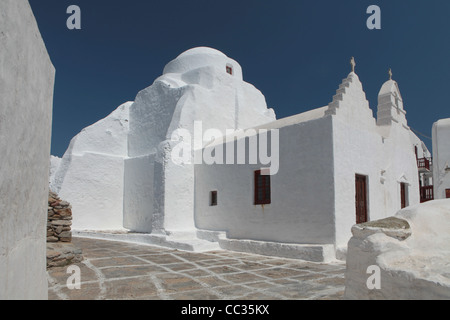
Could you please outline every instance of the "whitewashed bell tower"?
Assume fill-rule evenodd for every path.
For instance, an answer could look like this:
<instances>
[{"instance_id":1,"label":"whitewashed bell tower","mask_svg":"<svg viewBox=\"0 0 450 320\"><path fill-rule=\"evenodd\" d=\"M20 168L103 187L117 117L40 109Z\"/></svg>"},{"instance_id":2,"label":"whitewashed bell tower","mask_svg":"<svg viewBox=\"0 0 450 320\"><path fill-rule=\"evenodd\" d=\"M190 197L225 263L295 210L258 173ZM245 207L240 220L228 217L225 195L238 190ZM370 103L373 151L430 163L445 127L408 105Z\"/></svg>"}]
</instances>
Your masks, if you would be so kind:
<instances>
[{"instance_id":1,"label":"whitewashed bell tower","mask_svg":"<svg viewBox=\"0 0 450 320\"><path fill-rule=\"evenodd\" d=\"M404 109L403 101L398 85L396 81L392 80L392 71L393 70L389 69L389 80L385 82L380 90L378 97L377 125L382 126L386 125L390 125L393 123L398 123L407 127L406 112Z\"/></svg>"}]
</instances>

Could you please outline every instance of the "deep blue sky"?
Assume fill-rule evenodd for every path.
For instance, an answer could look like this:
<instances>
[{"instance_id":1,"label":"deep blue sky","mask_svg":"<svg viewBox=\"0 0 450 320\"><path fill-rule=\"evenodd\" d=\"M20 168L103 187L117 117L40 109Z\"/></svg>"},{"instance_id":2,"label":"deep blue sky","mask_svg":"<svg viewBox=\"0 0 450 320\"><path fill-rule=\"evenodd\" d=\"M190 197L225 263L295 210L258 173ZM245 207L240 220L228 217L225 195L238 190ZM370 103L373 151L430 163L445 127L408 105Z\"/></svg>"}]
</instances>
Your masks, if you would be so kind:
<instances>
[{"instance_id":1,"label":"deep blue sky","mask_svg":"<svg viewBox=\"0 0 450 320\"><path fill-rule=\"evenodd\" d=\"M165 65L185 50L199 46L214 47L239 62L243 69L245 81L252 83L265 95L269 107L273 107L280 118L327 105L341 82L350 71L349 59L354 56L357 63L356 71L362 83L371 107L376 116L377 96L380 87L388 78L387 72L390 67L402 93L409 126L430 137L432 124L438 119L450 117L448 95L450 88L450 0L413 1L409 0L382 1L348 0L226 0L158 0L29 0L56 71L53 116L52 155L62 156L72 137L86 127L105 117L124 102L134 100L138 92L150 85L161 74ZM368 30L366 9L372 3L381 7L382 30ZM73 3L81 8L82 30L68 30L66 8ZM431 140L421 137L430 149Z\"/></svg>"}]
</instances>

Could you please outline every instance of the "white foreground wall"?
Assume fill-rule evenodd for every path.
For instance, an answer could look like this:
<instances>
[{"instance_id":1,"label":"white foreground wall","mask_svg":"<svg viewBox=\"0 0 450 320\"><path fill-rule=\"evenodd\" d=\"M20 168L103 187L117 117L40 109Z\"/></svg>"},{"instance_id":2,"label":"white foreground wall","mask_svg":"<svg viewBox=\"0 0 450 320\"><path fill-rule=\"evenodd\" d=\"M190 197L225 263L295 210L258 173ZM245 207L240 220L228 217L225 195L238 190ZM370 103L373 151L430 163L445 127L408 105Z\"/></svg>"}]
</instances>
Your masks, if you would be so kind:
<instances>
[{"instance_id":1,"label":"white foreground wall","mask_svg":"<svg viewBox=\"0 0 450 320\"><path fill-rule=\"evenodd\" d=\"M48 293L46 271L46 232L49 164L50 153L53 89L55 70L50 60L28 1L22 0L1 0L0 5L0 156L1 161L0 172L0 299L48 299Z\"/></svg>"},{"instance_id":2,"label":"white foreground wall","mask_svg":"<svg viewBox=\"0 0 450 320\"><path fill-rule=\"evenodd\" d=\"M450 188L450 118L446 119L442 119L434 123L432 131L433 133L433 175L434 195L435 199L442 199L446 198L446 190Z\"/></svg>"},{"instance_id":3,"label":"white foreground wall","mask_svg":"<svg viewBox=\"0 0 450 320\"><path fill-rule=\"evenodd\" d=\"M450 260L450 200L444 199L431 201L401 210L395 216L396 220L381 220L372 222L367 225L357 225L352 228L353 235L348 245L345 298L355 300L379 299L392 300L426 300L443 299L448 300L450 296L450 279L448 275L449 269L448 264ZM379 281L372 278L374 271L367 272L370 266L375 266L379 268ZM376 283L378 287L372 287Z\"/></svg>"}]
</instances>

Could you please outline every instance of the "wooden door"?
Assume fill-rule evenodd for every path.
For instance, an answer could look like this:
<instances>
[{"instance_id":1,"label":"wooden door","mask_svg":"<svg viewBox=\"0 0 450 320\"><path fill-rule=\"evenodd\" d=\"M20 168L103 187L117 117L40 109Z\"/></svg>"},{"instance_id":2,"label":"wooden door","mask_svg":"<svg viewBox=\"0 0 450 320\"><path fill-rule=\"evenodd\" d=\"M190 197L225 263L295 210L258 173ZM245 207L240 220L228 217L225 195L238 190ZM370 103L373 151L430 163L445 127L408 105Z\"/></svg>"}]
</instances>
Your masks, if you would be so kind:
<instances>
[{"instance_id":1,"label":"wooden door","mask_svg":"<svg viewBox=\"0 0 450 320\"><path fill-rule=\"evenodd\" d=\"M406 190L407 186L405 183L401 183L401 207L402 209L406 207L407 205L406 194L407 194Z\"/></svg>"},{"instance_id":2,"label":"wooden door","mask_svg":"<svg viewBox=\"0 0 450 320\"><path fill-rule=\"evenodd\" d=\"M446 198L450 198L450 189L446 189Z\"/></svg>"},{"instance_id":3,"label":"wooden door","mask_svg":"<svg viewBox=\"0 0 450 320\"><path fill-rule=\"evenodd\" d=\"M367 181L366 176L358 175L356 175L355 182L355 191L356 191L355 195L356 213L356 223L358 224L367 222Z\"/></svg>"}]
</instances>

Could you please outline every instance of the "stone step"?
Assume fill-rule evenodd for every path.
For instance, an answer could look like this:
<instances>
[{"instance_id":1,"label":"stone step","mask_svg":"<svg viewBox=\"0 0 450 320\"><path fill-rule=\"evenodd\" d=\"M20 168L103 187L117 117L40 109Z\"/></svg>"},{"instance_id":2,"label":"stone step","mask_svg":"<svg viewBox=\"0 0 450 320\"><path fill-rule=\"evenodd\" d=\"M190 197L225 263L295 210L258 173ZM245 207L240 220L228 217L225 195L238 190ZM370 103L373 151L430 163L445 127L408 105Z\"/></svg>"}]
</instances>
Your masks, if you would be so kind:
<instances>
[{"instance_id":1,"label":"stone step","mask_svg":"<svg viewBox=\"0 0 450 320\"><path fill-rule=\"evenodd\" d=\"M294 259L298 259L315 262L326 263L336 261L335 247L331 244L320 244L316 245L312 244L299 244L281 243L265 241L260 241L241 239L221 239L219 242L221 248L227 250L271 256Z\"/></svg>"}]
</instances>

